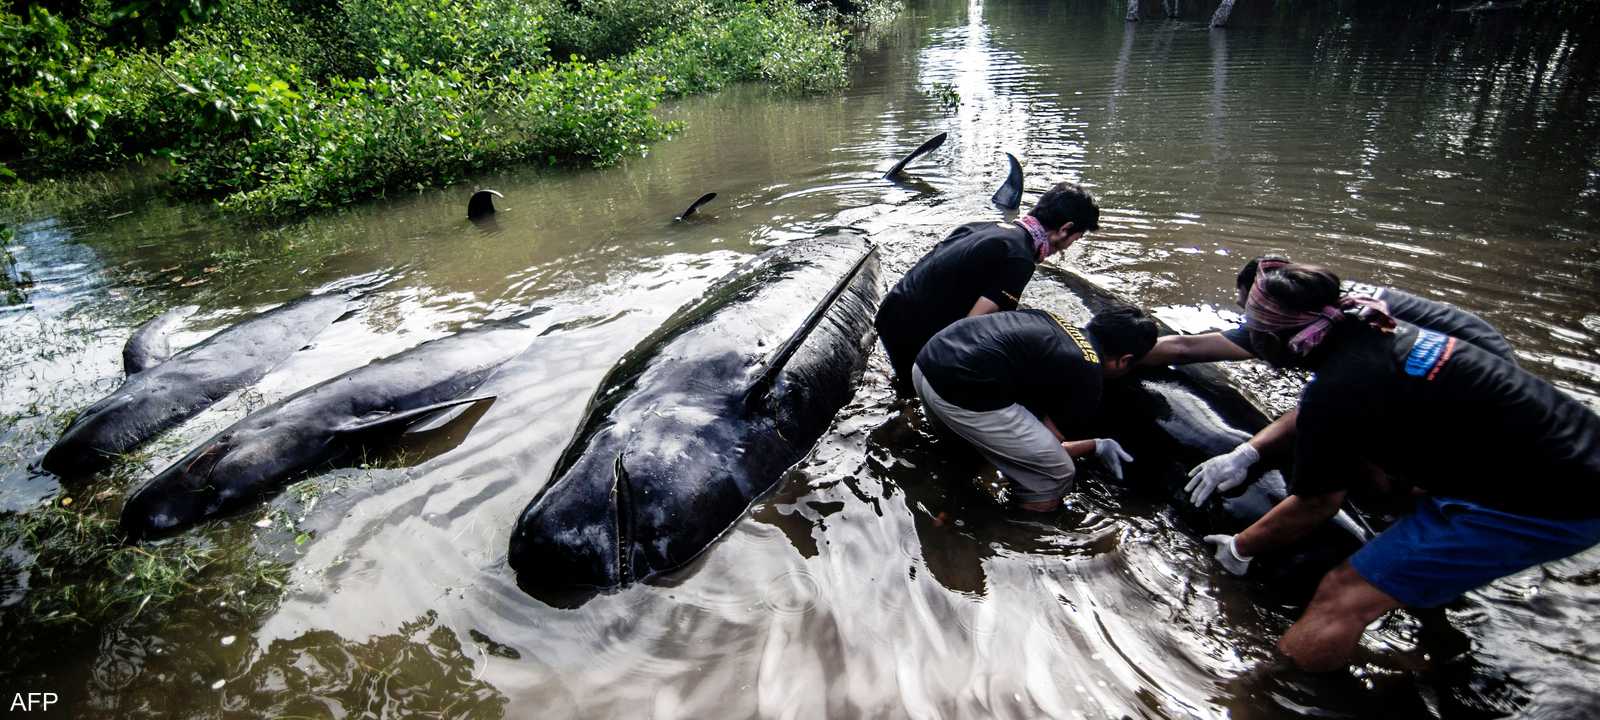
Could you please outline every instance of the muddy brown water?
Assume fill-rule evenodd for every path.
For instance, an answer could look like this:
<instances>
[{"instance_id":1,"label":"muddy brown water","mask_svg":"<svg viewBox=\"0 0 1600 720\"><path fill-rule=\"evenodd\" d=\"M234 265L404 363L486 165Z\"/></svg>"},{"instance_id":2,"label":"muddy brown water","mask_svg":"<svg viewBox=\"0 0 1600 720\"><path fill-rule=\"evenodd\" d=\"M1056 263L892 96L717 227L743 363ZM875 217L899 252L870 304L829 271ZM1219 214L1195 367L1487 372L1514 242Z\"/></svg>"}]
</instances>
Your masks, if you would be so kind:
<instances>
[{"instance_id":1,"label":"muddy brown water","mask_svg":"<svg viewBox=\"0 0 1600 720\"><path fill-rule=\"evenodd\" d=\"M396 198L263 231L158 196L116 199L22 222L13 250L29 299L1 313L0 411L22 419L1 431L0 506L13 511L69 491L28 466L49 442L51 415L83 406L119 382L118 351L134 322L176 304L198 305L179 339L189 343L240 315L355 275L389 280L356 318L340 323L250 391L225 401L156 445L151 470L260 403L471 322L545 305L565 324L541 338L469 431L403 455L405 468L331 470L310 480L328 489L310 503L290 491L266 508L200 531L290 562L291 589L265 614L184 604L102 629L0 682L3 691L56 691L71 716L514 717L1412 717L1584 717L1600 706L1600 575L1593 552L1500 581L1435 613L1394 613L1368 631L1358 666L1321 678L1275 668L1273 643L1297 612L1267 589L1220 573L1195 535L1162 506L1095 480L1048 522L987 509L968 489L973 471L943 452L915 411L894 400L879 353L833 427L767 498L685 573L569 609L547 607L519 592L503 561L512 521L545 480L606 369L677 307L755 251L849 223L875 232L890 281L954 223L1001 215L986 203L1013 152L1026 164L1030 198L1054 179L1081 180L1102 199L1104 229L1056 260L1196 330L1230 318L1232 273L1243 259L1270 250L1467 307L1504 329L1526 366L1586 399L1600 395L1600 129L1594 46L1567 28L1520 24L1515 15L1411 17L1244 2L1227 31L1207 31L1208 5L1168 19L1150 2L1135 25L1114 4L927 0L868 42L845 93L796 101L741 88L667 108L687 129L619 168L567 173L516 171L475 179L506 194L492 225L463 219L469 186ZM941 130L950 142L913 166L918 187L891 186L877 177L900 154ZM1242 384L1280 405L1294 383L1241 365ZM270 510L288 511L310 541L253 527ZM720 193L693 223L667 221L704 191ZM0 612L14 612L22 591L10 582Z\"/></svg>"}]
</instances>

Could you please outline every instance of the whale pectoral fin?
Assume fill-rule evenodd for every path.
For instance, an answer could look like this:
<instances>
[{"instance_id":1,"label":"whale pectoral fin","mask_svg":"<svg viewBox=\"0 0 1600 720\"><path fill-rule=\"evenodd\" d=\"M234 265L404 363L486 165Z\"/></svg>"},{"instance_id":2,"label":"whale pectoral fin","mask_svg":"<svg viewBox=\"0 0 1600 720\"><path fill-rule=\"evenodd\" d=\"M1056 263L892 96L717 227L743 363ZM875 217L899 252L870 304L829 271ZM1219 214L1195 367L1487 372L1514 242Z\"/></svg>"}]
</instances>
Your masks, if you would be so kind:
<instances>
[{"instance_id":1,"label":"whale pectoral fin","mask_svg":"<svg viewBox=\"0 0 1600 720\"><path fill-rule=\"evenodd\" d=\"M340 425L336 430L341 433L364 433L382 430L400 430L421 421L431 423L436 413L448 415L458 408L463 408L479 402L494 399L494 395L484 395L458 399L400 411L376 413L353 419Z\"/></svg>"},{"instance_id":2,"label":"whale pectoral fin","mask_svg":"<svg viewBox=\"0 0 1600 720\"><path fill-rule=\"evenodd\" d=\"M406 435L411 435L431 432L447 426L454 422L474 407L477 402L466 402L434 411L429 415L421 418L404 430ZM484 396L478 400L492 399L494 396Z\"/></svg>"}]
</instances>

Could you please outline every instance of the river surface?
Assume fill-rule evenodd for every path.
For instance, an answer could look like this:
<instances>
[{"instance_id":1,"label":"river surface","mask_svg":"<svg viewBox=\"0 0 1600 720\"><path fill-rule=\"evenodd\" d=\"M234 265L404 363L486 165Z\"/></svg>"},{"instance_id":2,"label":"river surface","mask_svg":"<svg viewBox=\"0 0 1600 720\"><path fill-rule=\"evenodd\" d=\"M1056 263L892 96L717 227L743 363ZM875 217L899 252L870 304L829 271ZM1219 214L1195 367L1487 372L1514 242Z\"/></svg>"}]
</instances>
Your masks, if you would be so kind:
<instances>
[{"instance_id":1,"label":"river surface","mask_svg":"<svg viewBox=\"0 0 1600 720\"><path fill-rule=\"evenodd\" d=\"M1525 366L1584 399L1600 396L1600 130L1595 38L1581 44L1570 29L1519 24L1516 13L1398 17L1244 1L1226 30L1208 31L1209 4L1169 18L1148 2L1141 22L1125 24L1120 3L923 0L865 43L850 88L837 96L793 100L742 87L664 109L686 129L616 168L577 172L512 171L475 180L506 195L490 225L462 218L471 185L389 199L267 230L144 192L20 222L11 271L31 279L25 303L0 311L0 411L18 421L0 431L0 508L10 512L74 492L30 468L62 418L120 383L119 347L137 322L173 305L197 305L178 338L189 343L245 314L355 276L386 281L355 317L339 323L249 391L228 399L158 442L147 463L153 472L253 406L475 322L544 306L545 333L468 432L370 464L322 473L265 507L197 531L218 543L248 543L290 565L289 589L265 612L185 601L75 636L16 671L0 690L58 692L72 717L1244 717L1592 717L1600 706L1600 553L1589 553L1497 582L1435 613L1394 613L1371 628L1352 670L1316 678L1276 666L1274 642L1298 612L1264 587L1225 575L1171 509L1095 480L1048 522L993 511L967 491L973 472L941 449L915 408L896 401L876 352L851 402L805 460L687 571L570 609L548 607L520 592L503 560L515 516L544 483L606 370L672 312L753 253L843 224L872 230L890 283L954 224L1002 215L988 203L1011 151L1025 163L1030 200L1056 179L1085 183L1103 204L1102 229L1056 259L1190 330L1230 320L1232 275L1243 260L1270 250L1463 306L1502 328ZM939 131L950 141L912 166L914 185L878 179L894 159ZM1242 365L1243 384L1279 407L1294 381ZM720 193L693 223L668 220L705 191ZM12 577L2 609L28 590Z\"/></svg>"}]
</instances>

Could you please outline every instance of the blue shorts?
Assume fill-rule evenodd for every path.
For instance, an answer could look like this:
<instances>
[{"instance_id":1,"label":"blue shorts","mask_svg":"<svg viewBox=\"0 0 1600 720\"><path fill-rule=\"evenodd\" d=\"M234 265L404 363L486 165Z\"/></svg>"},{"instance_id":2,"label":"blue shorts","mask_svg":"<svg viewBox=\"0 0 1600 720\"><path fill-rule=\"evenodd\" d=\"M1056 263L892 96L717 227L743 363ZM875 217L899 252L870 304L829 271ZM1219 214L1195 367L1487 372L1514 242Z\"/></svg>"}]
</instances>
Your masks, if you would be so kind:
<instances>
[{"instance_id":1,"label":"blue shorts","mask_svg":"<svg viewBox=\"0 0 1600 720\"><path fill-rule=\"evenodd\" d=\"M1417 499L1415 512L1409 513L1354 554L1349 561L1358 575L1409 607L1433 607L1442 605L1473 589L1535 565L1572 555L1600 543L1600 519L1561 520L1521 515L1495 510L1467 501L1443 497L1424 497Z\"/></svg>"}]
</instances>

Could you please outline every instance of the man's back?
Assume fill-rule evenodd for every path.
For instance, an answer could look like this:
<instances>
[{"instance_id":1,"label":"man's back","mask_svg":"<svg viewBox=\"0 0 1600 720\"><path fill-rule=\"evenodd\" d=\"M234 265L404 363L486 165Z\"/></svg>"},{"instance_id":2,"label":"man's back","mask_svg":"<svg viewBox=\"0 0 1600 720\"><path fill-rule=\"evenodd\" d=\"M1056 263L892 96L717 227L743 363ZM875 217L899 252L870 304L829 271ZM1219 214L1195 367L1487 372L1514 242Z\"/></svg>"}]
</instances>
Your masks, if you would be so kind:
<instances>
[{"instance_id":1,"label":"man's back","mask_svg":"<svg viewBox=\"0 0 1600 720\"><path fill-rule=\"evenodd\" d=\"M1016 308L1022 292L1031 278L1036 264L1031 240L1025 230L1012 224L983 221L959 226L918 261L884 298L875 321L879 334L901 372L910 365L923 344L943 328L967 315L979 298L988 298L1003 310Z\"/></svg>"},{"instance_id":2,"label":"man's back","mask_svg":"<svg viewBox=\"0 0 1600 720\"><path fill-rule=\"evenodd\" d=\"M1344 336L1302 398L1297 449L1296 489L1351 470L1343 467L1358 456L1443 496L1461 497L1518 513L1563 517L1600 517L1600 427L1600 419L1577 401L1513 363L1475 345L1440 333L1406 328L1392 335L1355 327Z\"/></svg>"}]
</instances>

